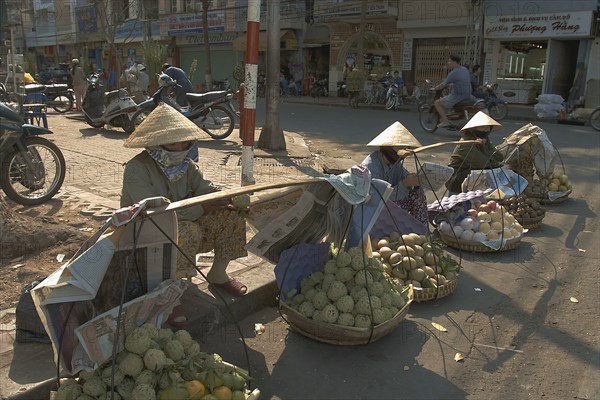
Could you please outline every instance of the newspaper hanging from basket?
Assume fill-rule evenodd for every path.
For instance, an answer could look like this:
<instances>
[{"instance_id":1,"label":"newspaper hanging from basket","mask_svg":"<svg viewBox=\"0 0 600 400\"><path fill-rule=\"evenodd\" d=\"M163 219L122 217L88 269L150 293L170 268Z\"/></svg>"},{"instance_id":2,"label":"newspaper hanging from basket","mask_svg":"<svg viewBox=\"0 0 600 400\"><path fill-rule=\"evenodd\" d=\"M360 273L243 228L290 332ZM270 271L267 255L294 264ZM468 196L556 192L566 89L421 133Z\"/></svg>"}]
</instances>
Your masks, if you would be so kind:
<instances>
[{"instance_id":1,"label":"newspaper hanging from basket","mask_svg":"<svg viewBox=\"0 0 600 400\"><path fill-rule=\"evenodd\" d=\"M571 185L568 181L558 150L550 141L545 131L541 128L531 124L527 124L508 136L496 149L504 155L505 163L511 169L525 178L530 183L523 193L530 197L534 197L551 202L559 202L565 200L572 191ZM557 171L557 163L560 163L560 170Z\"/></svg>"},{"instance_id":2,"label":"newspaper hanging from basket","mask_svg":"<svg viewBox=\"0 0 600 400\"><path fill-rule=\"evenodd\" d=\"M506 167L478 170L472 170L462 183L462 188L463 192L491 189L498 189L490 195L499 199L516 196L522 193L528 185L528 181L517 173Z\"/></svg>"},{"instance_id":3,"label":"newspaper hanging from basket","mask_svg":"<svg viewBox=\"0 0 600 400\"><path fill-rule=\"evenodd\" d=\"M175 280L176 249L169 239L177 240L177 220L174 212L155 215L154 220L169 237L160 231L152 223L132 223L116 229L134 216L130 215L123 220L112 218L93 236L86 243L74 257L45 279L31 291L34 303L52 343L56 363L61 365L67 373L74 374L83 370L91 370L106 361L115 344L120 351L122 344L114 337L118 308L121 302L125 266L135 259L137 268L131 268L127 281L122 316L123 324L120 339L130 330L144 322L151 322L158 326L166 319L182 294L185 286L181 280Z\"/></svg>"}]
</instances>

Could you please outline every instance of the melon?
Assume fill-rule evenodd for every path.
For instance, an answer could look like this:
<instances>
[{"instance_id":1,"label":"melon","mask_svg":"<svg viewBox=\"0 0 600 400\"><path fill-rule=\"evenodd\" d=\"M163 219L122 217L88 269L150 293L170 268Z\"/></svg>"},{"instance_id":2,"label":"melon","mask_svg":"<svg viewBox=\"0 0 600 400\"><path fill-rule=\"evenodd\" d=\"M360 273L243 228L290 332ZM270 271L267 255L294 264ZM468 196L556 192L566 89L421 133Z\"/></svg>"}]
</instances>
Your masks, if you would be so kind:
<instances>
[{"instance_id":1,"label":"melon","mask_svg":"<svg viewBox=\"0 0 600 400\"><path fill-rule=\"evenodd\" d=\"M499 232L503 230L503 226L501 222L497 221L493 222L492 222L491 226L491 230L494 231Z\"/></svg>"},{"instance_id":2,"label":"melon","mask_svg":"<svg viewBox=\"0 0 600 400\"><path fill-rule=\"evenodd\" d=\"M469 229L465 229L460 236L460 240L468 241L472 241L473 239L474 233L473 231Z\"/></svg>"},{"instance_id":3,"label":"melon","mask_svg":"<svg viewBox=\"0 0 600 400\"><path fill-rule=\"evenodd\" d=\"M479 227L478 231L483 233L486 234L491 230L491 227L489 223L485 222L481 222L479 226Z\"/></svg>"},{"instance_id":4,"label":"melon","mask_svg":"<svg viewBox=\"0 0 600 400\"><path fill-rule=\"evenodd\" d=\"M499 237L498 233L495 231L490 231L487 235L488 240L497 240Z\"/></svg>"}]
</instances>

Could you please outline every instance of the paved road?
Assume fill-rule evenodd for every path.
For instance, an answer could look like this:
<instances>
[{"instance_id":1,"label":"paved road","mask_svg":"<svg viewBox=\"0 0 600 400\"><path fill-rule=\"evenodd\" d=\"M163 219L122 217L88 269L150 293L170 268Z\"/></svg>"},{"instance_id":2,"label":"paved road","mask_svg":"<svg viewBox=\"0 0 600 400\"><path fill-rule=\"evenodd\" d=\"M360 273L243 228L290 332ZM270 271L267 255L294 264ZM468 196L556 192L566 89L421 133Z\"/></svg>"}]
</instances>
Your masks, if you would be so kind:
<instances>
[{"instance_id":1,"label":"paved road","mask_svg":"<svg viewBox=\"0 0 600 400\"><path fill-rule=\"evenodd\" d=\"M350 348L326 345L312 341L290 331L274 309L265 309L251 315L240 323L246 335L256 385L263 390L264 398L299 399L351 398L380 399L403 398L466 398L507 399L544 398L555 399L574 398L589 399L600 398L598 297L600 255L598 217L600 187L598 177L600 136L589 128L540 123L560 152L565 168L575 188L572 198L564 204L550 207L542 227L528 234L517 250L498 254L463 254L463 269L456 294L437 302L413 305L409 316L394 333L371 345ZM367 151L363 145L397 119L406 125L423 144L456 138L456 134L439 132L433 135L420 132L415 113L340 108L284 103L281 108L281 124L284 129L299 132L313 143L337 157L346 156L359 161ZM49 123L57 133L53 138L62 148L72 169L68 183L117 201L123 162L138 152L122 148L124 133L93 130L80 123L52 116ZM210 141L205 154L220 162L204 166L210 179L236 182L237 163L231 161L233 142ZM228 328L208 339L205 348L220 353L229 361L244 366L245 362L241 346L233 330ZM498 143L503 135L521 126L523 122L506 120L505 131L493 135L492 141ZM440 149L425 156L443 162L447 159L447 149ZM255 321L267 326L267 333L257 337L252 331ZM431 327L432 320L441 324L450 331L442 334ZM466 362L456 363L453 357L458 351L466 355ZM567 301L572 295L580 300L578 305ZM258 124L263 121L259 103Z\"/></svg>"}]
</instances>

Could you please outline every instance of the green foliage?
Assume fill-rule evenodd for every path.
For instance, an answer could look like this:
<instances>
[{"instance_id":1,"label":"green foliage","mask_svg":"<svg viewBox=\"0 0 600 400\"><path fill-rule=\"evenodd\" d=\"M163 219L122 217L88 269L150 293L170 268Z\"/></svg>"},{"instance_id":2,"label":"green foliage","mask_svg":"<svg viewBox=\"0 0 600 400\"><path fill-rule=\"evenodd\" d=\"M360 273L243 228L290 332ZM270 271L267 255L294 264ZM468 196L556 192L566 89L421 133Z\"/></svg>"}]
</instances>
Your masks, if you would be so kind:
<instances>
[{"instance_id":1,"label":"green foliage","mask_svg":"<svg viewBox=\"0 0 600 400\"><path fill-rule=\"evenodd\" d=\"M150 78L151 83L157 82L155 78L157 74L161 72L161 68L167 57L167 46L158 41L152 39L148 39L144 46L144 65L146 66L147 72Z\"/></svg>"}]
</instances>

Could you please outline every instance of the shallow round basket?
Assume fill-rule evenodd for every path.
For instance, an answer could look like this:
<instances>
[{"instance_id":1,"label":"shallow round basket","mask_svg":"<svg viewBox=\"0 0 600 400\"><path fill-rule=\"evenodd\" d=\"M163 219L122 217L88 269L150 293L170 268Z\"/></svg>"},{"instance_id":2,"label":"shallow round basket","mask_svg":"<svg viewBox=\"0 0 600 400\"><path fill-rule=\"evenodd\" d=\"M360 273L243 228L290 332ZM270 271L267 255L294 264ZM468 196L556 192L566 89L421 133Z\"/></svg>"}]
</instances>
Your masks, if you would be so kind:
<instances>
[{"instance_id":1,"label":"shallow round basket","mask_svg":"<svg viewBox=\"0 0 600 400\"><path fill-rule=\"evenodd\" d=\"M447 296L451 294L456 290L457 284L457 279L454 279L441 286L436 289L432 288L414 288L414 300L417 302L421 302L435 300L440 299Z\"/></svg>"},{"instance_id":2,"label":"shallow round basket","mask_svg":"<svg viewBox=\"0 0 600 400\"><path fill-rule=\"evenodd\" d=\"M519 219L515 217L516 220L520 223L523 228L528 229L532 229L536 228L540 226L545 216L545 212L544 214L535 218L523 218Z\"/></svg>"},{"instance_id":3,"label":"shallow round basket","mask_svg":"<svg viewBox=\"0 0 600 400\"><path fill-rule=\"evenodd\" d=\"M559 204L565 202L569 197L569 193L570 195L571 191L567 191L569 192L565 192L565 195L554 199L552 200L548 198L544 198L540 199L540 203L544 205L546 205Z\"/></svg>"},{"instance_id":4,"label":"shallow round basket","mask_svg":"<svg viewBox=\"0 0 600 400\"><path fill-rule=\"evenodd\" d=\"M445 235L440 233L440 237L442 241L447 245L454 248L466 251L473 252L491 252L504 251L511 250L517 247L521 240L523 236L522 234L517 238L509 239L500 249L496 250L484 245L483 243L470 241L460 241L453 237Z\"/></svg>"},{"instance_id":5,"label":"shallow round basket","mask_svg":"<svg viewBox=\"0 0 600 400\"><path fill-rule=\"evenodd\" d=\"M314 340L336 345L347 345L345 346L367 344L377 340L392 332L404 319L414 298L414 292L412 286L409 287L409 298L405 306L391 319L381 324L375 326L373 330L366 328L349 327L317 321L307 318L281 301L280 306L283 313L291 328L301 334Z\"/></svg>"}]
</instances>

